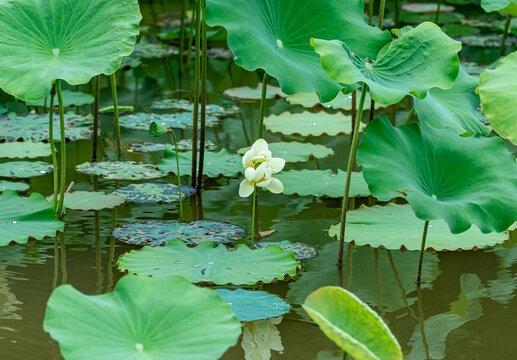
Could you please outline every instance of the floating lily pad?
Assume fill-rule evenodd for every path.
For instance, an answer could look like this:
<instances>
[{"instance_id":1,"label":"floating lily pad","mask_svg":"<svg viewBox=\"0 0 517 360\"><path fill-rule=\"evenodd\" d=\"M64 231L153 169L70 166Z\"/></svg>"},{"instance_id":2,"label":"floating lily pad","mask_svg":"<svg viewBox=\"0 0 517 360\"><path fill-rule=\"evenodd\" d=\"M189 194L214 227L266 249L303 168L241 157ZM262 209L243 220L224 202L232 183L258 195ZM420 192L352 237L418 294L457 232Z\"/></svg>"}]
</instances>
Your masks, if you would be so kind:
<instances>
[{"instance_id":1,"label":"floating lily pad","mask_svg":"<svg viewBox=\"0 0 517 360\"><path fill-rule=\"evenodd\" d=\"M415 216L409 205L397 205L389 203L385 206L366 207L362 205L359 209L351 211L347 214L346 242L353 242L357 245L363 246L380 247L388 249L395 249L420 250L421 245L424 222ZM427 236L426 249L440 251L473 250L493 247L506 241L509 237L508 231L500 233L483 234L477 227L472 227L468 230L460 234L452 234L444 221L440 219L430 221ZM329 236L335 237L339 236L340 223L329 228Z\"/></svg>"},{"instance_id":2,"label":"floating lily pad","mask_svg":"<svg viewBox=\"0 0 517 360\"><path fill-rule=\"evenodd\" d=\"M188 112L184 113L170 114L139 113L121 116L119 120L120 126L128 129L149 131L149 126L154 122L158 123L167 128L172 128L185 129L193 127L193 114ZM218 118L211 116L207 116L206 121L206 127L212 127L217 126L219 122Z\"/></svg>"},{"instance_id":3,"label":"floating lily pad","mask_svg":"<svg viewBox=\"0 0 517 360\"><path fill-rule=\"evenodd\" d=\"M51 204L40 194L34 193L29 197L20 197L15 191L7 190L0 195L0 205L2 209L0 213L0 246L8 245L12 241L20 243L25 243L30 239L40 239L55 236L57 231L64 231L64 223L57 219L57 215Z\"/></svg>"},{"instance_id":4,"label":"floating lily pad","mask_svg":"<svg viewBox=\"0 0 517 360\"><path fill-rule=\"evenodd\" d=\"M0 116L0 140L11 142L21 140L38 142L43 141L47 141L49 137L48 130L48 114L44 115L31 114L25 115L8 114L4 116ZM90 139L92 134L91 126L93 125L91 118L66 112L65 116L66 136L67 140L73 141L77 140ZM59 143L60 140L59 115L54 114L54 140Z\"/></svg>"},{"instance_id":5,"label":"floating lily pad","mask_svg":"<svg viewBox=\"0 0 517 360\"><path fill-rule=\"evenodd\" d=\"M300 105L307 108L314 108L318 106L321 106L328 109L345 110L350 111L352 108L352 94L348 94L346 95L341 92L339 92L335 99L329 102L325 103L321 103L317 93L302 93L291 95L286 98L287 102L293 105ZM368 93L365 98L365 104L371 104L371 99ZM375 109L386 107L386 105L381 104L377 102L375 104ZM357 90L357 105L359 102L361 92Z\"/></svg>"},{"instance_id":6,"label":"floating lily pad","mask_svg":"<svg viewBox=\"0 0 517 360\"><path fill-rule=\"evenodd\" d=\"M211 178L217 178L222 176L227 177L236 177L243 173L242 159L241 155L229 154L226 149L222 149L218 152L205 152L204 167L204 176ZM159 162L158 166L161 172L176 174L177 170L176 157L176 152L165 149L164 153L165 157ZM191 173L192 158L191 152L178 153L180 170L182 175L190 175Z\"/></svg>"},{"instance_id":7,"label":"floating lily pad","mask_svg":"<svg viewBox=\"0 0 517 360\"><path fill-rule=\"evenodd\" d=\"M171 221L148 221L136 223L132 223L119 227L113 231L113 235L118 239L132 245L147 246L163 246L174 240L180 240L189 245L196 245L202 242L210 242L215 243L228 244L238 240L244 237L245 233L244 229L234 225L222 222L206 220L199 220L191 222Z\"/></svg>"},{"instance_id":8,"label":"floating lily pad","mask_svg":"<svg viewBox=\"0 0 517 360\"><path fill-rule=\"evenodd\" d=\"M8 142L6 143L0 143L0 157L5 158L33 158L51 156L51 144L28 142Z\"/></svg>"},{"instance_id":9,"label":"floating lily pad","mask_svg":"<svg viewBox=\"0 0 517 360\"><path fill-rule=\"evenodd\" d=\"M429 13L436 13L438 8L438 3L410 3L402 6L402 10L407 11L413 13L418 13L422 14ZM440 7L440 13L452 12L456 9L452 6L444 5L442 4Z\"/></svg>"},{"instance_id":10,"label":"floating lily pad","mask_svg":"<svg viewBox=\"0 0 517 360\"><path fill-rule=\"evenodd\" d=\"M178 186L174 184L162 183L144 183L140 184L130 184L114 191L114 193L126 199L130 202L141 203L156 203L161 204L179 202L179 195ZM181 188L182 200L197 191L189 186L182 184Z\"/></svg>"},{"instance_id":11,"label":"floating lily pad","mask_svg":"<svg viewBox=\"0 0 517 360\"><path fill-rule=\"evenodd\" d=\"M134 250L123 255L118 262L118 268L122 271L126 271L140 275L158 277L179 274L194 283L207 283L219 285L233 284L238 285L254 285L258 283L269 283L295 276L301 264L294 259L294 254L285 252L278 246L271 246L265 249L257 249L253 250L243 244L237 246L235 250L229 252L224 245L217 246L210 242L202 242L195 247L188 247L182 240L173 240L164 247L145 247L138 251Z\"/></svg>"},{"instance_id":12,"label":"floating lily pad","mask_svg":"<svg viewBox=\"0 0 517 360\"><path fill-rule=\"evenodd\" d=\"M0 193L7 190L18 191L22 191L22 192L27 190L30 188L28 184L24 183L16 182L12 182L1 180L0 181Z\"/></svg>"},{"instance_id":13,"label":"floating lily pad","mask_svg":"<svg viewBox=\"0 0 517 360\"><path fill-rule=\"evenodd\" d=\"M120 206L127 200L125 198L114 194L107 194L103 192L74 191L74 192L65 193L64 201L64 205L67 209L78 210L97 210L108 209ZM46 200L52 201L53 196L49 196Z\"/></svg>"},{"instance_id":14,"label":"floating lily pad","mask_svg":"<svg viewBox=\"0 0 517 360\"><path fill-rule=\"evenodd\" d=\"M158 171L154 165L144 164L131 161L123 162L116 161L114 162L105 162L89 163L89 162L81 164L76 167L76 171L89 175L93 175L100 176L106 179L113 180L147 180L160 178L166 176L166 174Z\"/></svg>"},{"instance_id":15,"label":"floating lily pad","mask_svg":"<svg viewBox=\"0 0 517 360\"><path fill-rule=\"evenodd\" d=\"M307 112L292 114L286 111L280 115L270 115L264 119L264 124L267 130L284 135L303 136L330 136L350 134L352 129L352 121L350 116L339 113L335 114L329 114L323 111L316 113Z\"/></svg>"},{"instance_id":16,"label":"floating lily pad","mask_svg":"<svg viewBox=\"0 0 517 360\"><path fill-rule=\"evenodd\" d=\"M77 91L63 90L62 92L63 102L63 106L66 107L76 106L79 107L85 105L92 104L94 101L94 97L90 94L85 93ZM33 106L38 106L42 107L45 106L45 98L36 102L30 102L26 105ZM50 105L50 101L48 98L46 104L47 108ZM56 99L55 101L56 105L57 103Z\"/></svg>"},{"instance_id":17,"label":"floating lily pad","mask_svg":"<svg viewBox=\"0 0 517 360\"><path fill-rule=\"evenodd\" d=\"M262 83L259 83L256 88L252 88L247 86L229 89L225 90L223 94L233 99L244 100L260 100L262 95ZM278 87L270 85L267 85L266 99L270 99L286 97L287 95L283 93L281 89Z\"/></svg>"},{"instance_id":18,"label":"floating lily pad","mask_svg":"<svg viewBox=\"0 0 517 360\"><path fill-rule=\"evenodd\" d=\"M517 166L514 155L509 152L501 139L496 137L488 138L481 136L461 137L454 131L446 129L437 129L425 124L409 124L393 127L386 117L372 121L367 127L357 155L358 164L363 165L363 174L372 194L383 202L398 196L404 196L411 206L417 217L423 220L444 219L453 233L460 233L469 229L473 223L484 233L505 231L517 218Z\"/></svg>"},{"instance_id":19,"label":"floating lily pad","mask_svg":"<svg viewBox=\"0 0 517 360\"><path fill-rule=\"evenodd\" d=\"M177 47L168 46L161 43L143 43L141 42L137 44L136 43L133 53L129 56L133 58L150 59L158 59L170 57L170 56L179 54L179 51Z\"/></svg>"},{"instance_id":20,"label":"floating lily pad","mask_svg":"<svg viewBox=\"0 0 517 360\"><path fill-rule=\"evenodd\" d=\"M239 321L243 322L269 319L270 318L281 316L290 311L290 305L286 302L276 295L261 291L249 291L241 289L237 289L233 291L224 289L216 289L215 291L219 294L224 301L228 303L236 315Z\"/></svg>"},{"instance_id":21,"label":"floating lily pad","mask_svg":"<svg viewBox=\"0 0 517 360\"><path fill-rule=\"evenodd\" d=\"M278 143L269 143L269 149L275 157L283 158L287 162L304 162L315 159L313 158L320 159L334 155L334 150L323 145L307 143L293 142L280 142ZM251 147L239 149L237 153L244 155Z\"/></svg>"},{"instance_id":22,"label":"floating lily pad","mask_svg":"<svg viewBox=\"0 0 517 360\"><path fill-rule=\"evenodd\" d=\"M156 101L151 104L152 109L164 110L168 110L172 109L190 112L193 112L194 108L194 104L186 100L176 99L165 99ZM225 107L213 104L208 104L210 105L206 105L206 116L224 117L233 115L240 112L240 108L233 106Z\"/></svg>"},{"instance_id":23,"label":"floating lily pad","mask_svg":"<svg viewBox=\"0 0 517 360\"><path fill-rule=\"evenodd\" d=\"M312 258L316 256L316 252L315 248L309 245L299 242L292 243L286 240L287 241L275 242L265 242L263 241L254 243L257 248L264 248L274 244L279 246L287 252L292 251L294 255L296 260L302 260Z\"/></svg>"},{"instance_id":24,"label":"floating lily pad","mask_svg":"<svg viewBox=\"0 0 517 360\"><path fill-rule=\"evenodd\" d=\"M0 177L13 178L26 178L37 177L45 175L53 172L53 166L47 163L39 161L34 162L26 161L13 161L13 162L0 163Z\"/></svg>"},{"instance_id":25,"label":"floating lily pad","mask_svg":"<svg viewBox=\"0 0 517 360\"><path fill-rule=\"evenodd\" d=\"M487 12L495 12L495 11L504 13L509 14L513 16L517 16L517 1L513 0L481 0L481 7Z\"/></svg>"},{"instance_id":26,"label":"floating lily pad","mask_svg":"<svg viewBox=\"0 0 517 360\"><path fill-rule=\"evenodd\" d=\"M502 40L502 36L492 35L474 35L470 36L466 36L458 37L457 40L462 42L462 44L470 46L480 47L484 47L497 48L501 46ZM508 37L505 43L507 47L509 46L517 44L517 39L512 37Z\"/></svg>"},{"instance_id":27,"label":"floating lily pad","mask_svg":"<svg viewBox=\"0 0 517 360\"><path fill-rule=\"evenodd\" d=\"M240 323L226 302L213 290L194 286L180 276L161 278L126 276L119 280L113 292L100 295L84 295L70 285L59 286L52 294L47 304L44 322L44 330L50 333L51 337L58 341L62 355L67 359L85 360L90 359L102 360L157 359L207 360L216 359L223 355L229 347L235 345L241 333Z\"/></svg>"},{"instance_id":28,"label":"floating lily pad","mask_svg":"<svg viewBox=\"0 0 517 360\"><path fill-rule=\"evenodd\" d=\"M143 142L145 143L139 143L131 144L128 149L129 152L149 152L162 151L166 149L173 151L175 150L174 145L170 144ZM177 143L178 151L192 151L192 139L183 139ZM212 151L217 149L217 145L209 140L205 142L205 150ZM199 147L199 141L198 144Z\"/></svg>"},{"instance_id":29,"label":"floating lily pad","mask_svg":"<svg viewBox=\"0 0 517 360\"><path fill-rule=\"evenodd\" d=\"M332 170L291 170L282 172L275 176L284 184L284 190L283 194L288 195L310 196L339 198L344 196L344 186L346 179L346 171L338 170L336 175ZM361 172L353 172L351 178L350 197L361 196L365 197L370 196L370 192Z\"/></svg>"}]
</instances>

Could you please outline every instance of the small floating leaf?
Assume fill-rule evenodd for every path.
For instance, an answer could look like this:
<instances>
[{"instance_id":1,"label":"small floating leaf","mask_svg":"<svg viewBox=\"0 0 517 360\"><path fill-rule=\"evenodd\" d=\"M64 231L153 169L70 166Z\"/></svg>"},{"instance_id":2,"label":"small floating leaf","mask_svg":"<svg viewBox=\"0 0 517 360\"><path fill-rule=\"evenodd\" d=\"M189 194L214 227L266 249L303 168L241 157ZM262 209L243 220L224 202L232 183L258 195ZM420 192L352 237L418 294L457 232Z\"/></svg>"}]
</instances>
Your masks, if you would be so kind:
<instances>
[{"instance_id":1,"label":"small floating leaf","mask_svg":"<svg viewBox=\"0 0 517 360\"><path fill-rule=\"evenodd\" d=\"M0 143L0 157L5 158L30 158L45 157L51 155L51 144L28 142L10 142L8 143Z\"/></svg>"},{"instance_id":2,"label":"small floating leaf","mask_svg":"<svg viewBox=\"0 0 517 360\"><path fill-rule=\"evenodd\" d=\"M162 183L144 183L142 184L130 184L121 188L117 189L114 193L126 199L130 202L141 203L156 203L161 204L179 202L179 193L178 186L174 184ZM183 184L181 185L182 199L196 192L196 189Z\"/></svg>"},{"instance_id":3,"label":"small floating leaf","mask_svg":"<svg viewBox=\"0 0 517 360\"><path fill-rule=\"evenodd\" d=\"M259 83L256 88L251 88L247 86L229 89L225 90L223 94L233 99L244 100L260 100L262 95L262 83ZM286 97L287 95L282 92L282 90L278 87L270 85L267 85L266 99L270 99Z\"/></svg>"},{"instance_id":4,"label":"small floating leaf","mask_svg":"<svg viewBox=\"0 0 517 360\"><path fill-rule=\"evenodd\" d=\"M116 161L114 162L108 162L86 163L81 164L76 167L76 170L81 173L100 176L106 179L113 180L144 180L161 178L167 175L155 169L155 165L137 163L132 161L122 162Z\"/></svg>"},{"instance_id":5,"label":"small floating leaf","mask_svg":"<svg viewBox=\"0 0 517 360\"><path fill-rule=\"evenodd\" d=\"M275 242L265 242L263 241L254 243L257 248L263 248L267 247L271 245L277 245L287 252L292 251L294 255L296 260L302 260L311 258L316 257L316 252L315 248L309 245L299 242L291 243L293 242L287 241Z\"/></svg>"},{"instance_id":6,"label":"small floating leaf","mask_svg":"<svg viewBox=\"0 0 517 360\"><path fill-rule=\"evenodd\" d=\"M234 154L229 154L226 149L222 149L218 152L205 152L204 167L204 175L210 178L217 178L222 176L227 177L236 177L243 173L242 160L242 156ZM161 172L176 174L177 170L176 157L176 152L165 149L164 154L164 158L159 162L158 166ZM178 153L180 173L184 175L190 175L191 173L192 158L191 152Z\"/></svg>"},{"instance_id":7,"label":"small floating leaf","mask_svg":"<svg viewBox=\"0 0 517 360\"><path fill-rule=\"evenodd\" d=\"M162 151L166 149L173 151L175 149L174 145L170 144L143 142L145 143L135 143L130 145L128 149L129 152L149 152ZM192 151L192 139L184 139L177 142L178 151ZM212 151L217 149L217 145L210 141L205 141L205 150ZM198 146L199 148L199 141Z\"/></svg>"},{"instance_id":8,"label":"small floating leaf","mask_svg":"<svg viewBox=\"0 0 517 360\"><path fill-rule=\"evenodd\" d=\"M64 201L64 205L67 209L78 210L98 210L114 208L123 204L127 200L124 198L114 194L107 194L103 192L73 191L65 194ZM53 198L53 196L47 198L50 202Z\"/></svg>"},{"instance_id":9,"label":"small floating leaf","mask_svg":"<svg viewBox=\"0 0 517 360\"><path fill-rule=\"evenodd\" d=\"M29 189L30 188L28 184L19 182L12 182L1 180L0 181L0 192L7 191L5 190L20 191L25 191Z\"/></svg>"},{"instance_id":10,"label":"small floating leaf","mask_svg":"<svg viewBox=\"0 0 517 360\"><path fill-rule=\"evenodd\" d=\"M53 166L50 164L44 162L38 161L33 162L29 161L13 161L13 162L0 163L0 177L13 178L26 178L37 177L45 175L53 172Z\"/></svg>"},{"instance_id":11,"label":"small floating leaf","mask_svg":"<svg viewBox=\"0 0 517 360\"><path fill-rule=\"evenodd\" d=\"M275 157L281 157L287 162L305 162L315 158L320 159L334 155L334 150L323 145L307 143L293 142L279 142L277 143L268 143L269 149ZM244 155L251 147L238 149L238 153Z\"/></svg>"},{"instance_id":12,"label":"small floating leaf","mask_svg":"<svg viewBox=\"0 0 517 360\"><path fill-rule=\"evenodd\" d=\"M340 91L334 100L326 103L321 103L317 93L302 93L291 95L286 98L287 102L293 105L300 105L307 108L314 108L320 106L326 109L346 110L349 111L352 109L352 94L345 95ZM371 104L371 99L368 93L365 98L365 104ZM382 108L387 106L376 102L374 107L377 109ZM361 95L361 91L357 91L357 105Z\"/></svg>"},{"instance_id":13,"label":"small floating leaf","mask_svg":"<svg viewBox=\"0 0 517 360\"><path fill-rule=\"evenodd\" d=\"M162 100L157 100L151 104L151 109L166 110L172 109L190 112L193 112L194 108L194 104L186 100L174 99L166 99ZM234 106L225 107L213 104L208 104L210 105L206 105L206 116L224 117L233 115L240 112L240 110L238 107Z\"/></svg>"},{"instance_id":14,"label":"small floating leaf","mask_svg":"<svg viewBox=\"0 0 517 360\"><path fill-rule=\"evenodd\" d=\"M352 129L352 122L351 117L340 113L334 114L329 114L325 112L321 112L315 113L307 112L292 114L287 111L280 115L271 115L264 119L264 124L267 130L284 135L303 136L330 136L350 134Z\"/></svg>"},{"instance_id":15,"label":"small floating leaf","mask_svg":"<svg viewBox=\"0 0 517 360\"><path fill-rule=\"evenodd\" d=\"M187 129L193 127L193 114L186 112L188 113L168 114L139 113L121 116L119 120L122 127L134 130L141 130L148 131L151 124L155 122L167 128ZM207 116L206 121L206 126L209 127L218 126L219 120L215 117L211 116Z\"/></svg>"}]
</instances>

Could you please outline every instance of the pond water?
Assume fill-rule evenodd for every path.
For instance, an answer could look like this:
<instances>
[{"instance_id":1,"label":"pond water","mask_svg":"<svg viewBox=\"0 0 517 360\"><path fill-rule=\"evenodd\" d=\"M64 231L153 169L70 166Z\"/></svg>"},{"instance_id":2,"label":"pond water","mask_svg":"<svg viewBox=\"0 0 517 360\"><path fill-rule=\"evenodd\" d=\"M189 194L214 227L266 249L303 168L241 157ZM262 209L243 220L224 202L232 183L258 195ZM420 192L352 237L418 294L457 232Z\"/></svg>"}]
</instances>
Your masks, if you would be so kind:
<instances>
[{"instance_id":1,"label":"pond water","mask_svg":"<svg viewBox=\"0 0 517 360\"><path fill-rule=\"evenodd\" d=\"M326 360L342 358L342 352L312 324L300 305L308 294L324 285L344 285L375 309L389 326L401 345L406 359L512 359L517 352L515 320L517 316L517 239L491 250L425 254L422 291L417 291L416 281L418 252L389 251L364 247L348 247L346 254L347 266L340 272L336 267L338 244L325 231L339 220L341 200L279 195L261 191L258 209L260 231L276 230L267 241L301 241L317 248L318 257L304 261L302 271L296 280L255 287L277 294L293 306L291 312L275 322L253 332L259 351L266 355L271 350L271 359ZM178 219L177 205L148 205L126 204L113 210L93 211L68 211L64 235L31 244L0 248L0 359L13 360L37 359L41 360L60 359L58 344L45 333L42 327L46 303L53 289L62 284L70 284L85 294L101 294L112 290L122 275L114 265L120 255L135 248L114 239L111 234L117 226L147 219ZM250 230L250 200L238 197L239 179L206 179L201 196L189 198L185 203L187 218L223 220ZM207 130L208 139L234 153L250 144L256 137L256 124L259 114L259 102L235 102L242 110L242 116L225 118L216 128ZM230 60L209 60L209 102L218 103L228 100L221 95L224 90L245 85L256 86L262 74L248 73L232 64ZM346 169L350 136L331 136L323 138L295 138L266 132L265 137L269 142L293 140L321 144L333 148L335 155L315 162L288 164L287 169ZM147 62L148 73L138 92L137 111L149 111L149 104L168 88L161 59ZM76 165L91 160L92 141L79 141L67 144L69 163L68 179L75 182L75 190L92 190L94 180L73 170ZM116 143L110 117L104 116L102 120L101 158L116 160ZM130 70L119 88L119 104L133 106L135 99L135 78ZM122 129L124 150L132 143L157 141L145 132ZM281 99L267 101L267 114L279 114L285 111L300 112L304 110ZM493 60L497 51L466 48L461 56L471 60ZM31 191L48 195L52 193L51 175L31 180ZM121 159L157 163L161 156L159 152L147 153L125 152ZM224 355L225 360L242 359L246 356L240 343ZM99 189L108 192L126 184L98 179ZM101 107L110 105L110 89L104 84ZM394 111L399 122L407 117L407 110L402 106ZM180 138L190 138L190 131L176 131ZM358 198L354 206L369 202L367 198ZM175 178L169 177L156 181L175 183ZM150 23L150 8L145 8L146 21Z\"/></svg>"}]
</instances>

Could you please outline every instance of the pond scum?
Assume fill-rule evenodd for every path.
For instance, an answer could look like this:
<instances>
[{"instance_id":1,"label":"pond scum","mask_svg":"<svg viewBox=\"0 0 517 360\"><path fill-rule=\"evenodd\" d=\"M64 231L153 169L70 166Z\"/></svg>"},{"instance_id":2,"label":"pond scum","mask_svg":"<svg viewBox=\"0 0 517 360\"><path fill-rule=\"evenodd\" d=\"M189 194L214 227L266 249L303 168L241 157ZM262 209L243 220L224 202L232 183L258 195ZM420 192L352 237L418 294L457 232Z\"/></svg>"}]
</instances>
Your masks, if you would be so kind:
<instances>
[{"instance_id":1,"label":"pond scum","mask_svg":"<svg viewBox=\"0 0 517 360\"><path fill-rule=\"evenodd\" d=\"M517 216L517 73L516 0L492 0L421 3L351 0L15 0L0 0L0 286L0 359L87 360L318 359L394 360L401 359L515 359L516 258L512 233Z\"/></svg>"}]
</instances>

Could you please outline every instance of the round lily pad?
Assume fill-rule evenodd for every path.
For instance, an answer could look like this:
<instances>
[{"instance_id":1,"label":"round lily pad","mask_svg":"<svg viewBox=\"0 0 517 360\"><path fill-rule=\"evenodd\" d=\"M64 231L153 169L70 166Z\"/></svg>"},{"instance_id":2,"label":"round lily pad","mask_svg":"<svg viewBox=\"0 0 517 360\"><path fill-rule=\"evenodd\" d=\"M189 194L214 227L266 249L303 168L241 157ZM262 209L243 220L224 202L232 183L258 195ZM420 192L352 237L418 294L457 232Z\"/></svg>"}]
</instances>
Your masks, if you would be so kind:
<instances>
[{"instance_id":1,"label":"round lily pad","mask_svg":"<svg viewBox=\"0 0 517 360\"><path fill-rule=\"evenodd\" d=\"M13 178L26 178L37 177L45 175L53 172L53 166L47 163L39 161L34 162L28 161L13 161L13 162L0 163L0 177Z\"/></svg>"},{"instance_id":2,"label":"round lily pad","mask_svg":"<svg viewBox=\"0 0 517 360\"><path fill-rule=\"evenodd\" d=\"M76 171L89 175L93 175L100 176L106 179L113 180L147 180L160 178L166 176L166 174L156 170L154 165L144 164L131 161L124 162L116 161L114 162L105 162L89 163L89 162L81 164L76 167Z\"/></svg>"},{"instance_id":3,"label":"round lily pad","mask_svg":"<svg viewBox=\"0 0 517 360\"><path fill-rule=\"evenodd\" d=\"M51 144L28 142L7 142L5 143L0 143L0 157L5 158L33 158L51 156Z\"/></svg>"},{"instance_id":4,"label":"round lily pad","mask_svg":"<svg viewBox=\"0 0 517 360\"><path fill-rule=\"evenodd\" d=\"M25 243L30 239L40 239L55 236L57 231L64 231L64 223L57 219L57 215L51 204L40 194L34 193L29 197L20 197L15 191L7 190L0 195L0 205L2 209L0 213L0 246L8 245L12 241L20 243Z\"/></svg>"},{"instance_id":5,"label":"round lily pad","mask_svg":"<svg viewBox=\"0 0 517 360\"><path fill-rule=\"evenodd\" d=\"M162 183L143 183L141 184L130 184L121 188L117 189L114 193L126 199L130 202L141 203L156 203L161 204L179 202L179 195L178 186L174 184ZM182 199L183 199L195 193L196 189L183 184L181 186Z\"/></svg>"},{"instance_id":6,"label":"round lily pad","mask_svg":"<svg viewBox=\"0 0 517 360\"><path fill-rule=\"evenodd\" d=\"M346 179L346 171L338 170L336 175L332 170L305 170L291 170L282 172L275 176L284 184L284 189L283 193L287 195L311 196L324 197L339 198L344 196L344 186ZM361 196L365 197L370 196L370 192L361 172L353 172L351 178L350 197Z\"/></svg>"},{"instance_id":7,"label":"round lily pad","mask_svg":"<svg viewBox=\"0 0 517 360\"><path fill-rule=\"evenodd\" d=\"M170 57L170 56L179 54L178 48L165 45L161 43L149 43L141 42L137 44L136 43L133 53L129 56L133 58L150 59L157 59Z\"/></svg>"},{"instance_id":8,"label":"round lily pad","mask_svg":"<svg viewBox=\"0 0 517 360\"><path fill-rule=\"evenodd\" d=\"M165 99L156 101L151 104L152 109L164 110L168 110L172 109L184 111L189 112L193 112L194 108L194 104L186 100L176 99ZM213 104L208 104L210 105L206 105L206 116L224 117L233 115L240 112L240 108L233 106L225 107Z\"/></svg>"},{"instance_id":9,"label":"round lily pad","mask_svg":"<svg viewBox=\"0 0 517 360\"><path fill-rule=\"evenodd\" d=\"M255 246L259 248L264 248L269 246L273 244L279 246L287 252L292 251L294 255L296 260L302 260L312 258L316 256L316 252L315 248L309 245L299 242L291 243L293 242L287 241L275 242L256 242Z\"/></svg>"},{"instance_id":10,"label":"round lily pad","mask_svg":"<svg viewBox=\"0 0 517 360\"><path fill-rule=\"evenodd\" d=\"M239 321L244 322L262 320L281 316L290 311L290 305L286 302L276 295L261 291L249 291L241 289L237 289L233 291L224 289L216 289L215 291L219 294L224 301L228 303L236 315Z\"/></svg>"},{"instance_id":11,"label":"round lily pad","mask_svg":"<svg viewBox=\"0 0 517 360\"><path fill-rule=\"evenodd\" d=\"M230 251L223 245L217 246L210 242L202 242L195 247L188 247L182 240L173 240L164 247L145 247L138 251L134 250L123 255L118 262L118 267L121 271L125 271L139 275L158 277L179 274L194 283L206 283L218 285L232 284L237 285L254 285L258 283L269 283L295 276L301 264L294 259L294 254L286 252L278 246L270 246L264 249L257 249L253 250L244 244L238 245L235 250Z\"/></svg>"},{"instance_id":12,"label":"round lily pad","mask_svg":"<svg viewBox=\"0 0 517 360\"><path fill-rule=\"evenodd\" d=\"M418 13L422 14L429 13L436 13L438 8L438 3L410 3L402 5L402 10L414 13ZM443 13L448 12L452 12L456 9L452 6L444 5L442 4L440 7L440 12Z\"/></svg>"},{"instance_id":13,"label":"round lily pad","mask_svg":"<svg viewBox=\"0 0 517 360\"><path fill-rule=\"evenodd\" d=\"M270 115L264 119L264 124L267 130L280 134L298 136L330 136L350 134L352 129L352 120L350 116L339 113L333 114L329 114L323 111L316 113L306 112L294 114L287 112L277 115Z\"/></svg>"},{"instance_id":14,"label":"round lily pad","mask_svg":"<svg viewBox=\"0 0 517 360\"><path fill-rule=\"evenodd\" d=\"M293 142L280 142L278 143L269 143L269 149L275 157L283 158L287 162L306 162L315 158L320 159L334 155L334 150L323 145L307 143ZM244 155L251 147L238 149L238 153Z\"/></svg>"},{"instance_id":15,"label":"round lily pad","mask_svg":"<svg viewBox=\"0 0 517 360\"><path fill-rule=\"evenodd\" d=\"M79 107L85 105L92 104L94 101L94 97L90 94L85 93L77 91L63 90L62 92L63 102L63 106L66 107L76 106ZM45 98L36 102L28 102L27 105L32 106L38 106L42 107L45 106ZM50 102L47 98L47 102L46 106L50 106Z\"/></svg>"},{"instance_id":16,"label":"round lily pad","mask_svg":"<svg viewBox=\"0 0 517 360\"><path fill-rule=\"evenodd\" d=\"M180 240L189 245L196 245L202 242L207 242L228 244L238 240L244 237L245 233L244 229L234 225L222 222L207 220L192 221L194 222L170 221L147 221L127 224L117 228L113 232L113 236L120 240L133 245L146 246L163 246L176 239Z\"/></svg>"},{"instance_id":17,"label":"round lily pad","mask_svg":"<svg viewBox=\"0 0 517 360\"><path fill-rule=\"evenodd\" d=\"M126 200L125 198L114 194L107 194L103 192L74 191L74 192L65 193L64 201L64 205L67 209L78 210L98 210L114 208L123 204ZM48 196L47 200L51 201L54 196Z\"/></svg>"},{"instance_id":18,"label":"round lily pad","mask_svg":"<svg viewBox=\"0 0 517 360\"><path fill-rule=\"evenodd\" d=\"M12 182L1 180L0 181L0 192L7 191L5 190L20 191L25 191L29 189L30 188L28 184L24 183L16 182Z\"/></svg>"},{"instance_id":19,"label":"round lily pad","mask_svg":"<svg viewBox=\"0 0 517 360\"><path fill-rule=\"evenodd\" d=\"M210 178L227 177L236 177L243 173L242 160L241 155L229 154L226 149L222 149L218 152L205 152L204 167L204 175ZM176 152L165 149L164 153L164 157L158 164L160 171L177 175ZM191 173L192 158L191 152L183 152L178 154L179 159L180 171L182 175L190 175Z\"/></svg>"},{"instance_id":20,"label":"round lily pad","mask_svg":"<svg viewBox=\"0 0 517 360\"><path fill-rule=\"evenodd\" d=\"M129 152L149 152L162 151L166 149L173 151L175 150L175 146L171 144L155 143L145 142L143 143L139 143L131 144L128 149ZM192 151L192 139L183 139L178 142L178 151ZM213 150L217 149L217 145L211 141L205 141L205 150L213 151ZM199 147L199 141L198 144Z\"/></svg>"},{"instance_id":21,"label":"round lily pad","mask_svg":"<svg viewBox=\"0 0 517 360\"><path fill-rule=\"evenodd\" d=\"M357 245L378 248L409 250L420 250L421 245L424 222L415 216L409 205L397 205L389 202L386 206L379 206L367 207L363 205L358 209L349 212L347 216L346 237L346 242L353 242ZM444 220L430 220L427 236L426 249L440 251L473 250L493 247L506 241L509 237L508 231L497 233L484 234L476 227L472 227L468 230L460 234L452 234ZM340 223L329 228L329 236L335 237L339 236Z\"/></svg>"},{"instance_id":22,"label":"round lily pad","mask_svg":"<svg viewBox=\"0 0 517 360\"><path fill-rule=\"evenodd\" d=\"M223 94L228 97L239 100L260 100L262 96L262 82L256 88L252 88L247 86L229 89L225 90ZM266 96L267 99L281 98L286 96L278 86L267 85L267 89Z\"/></svg>"},{"instance_id":23,"label":"round lily pad","mask_svg":"<svg viewBox=\"0 0 517 360\"><path fill-rule=\"evenodd\" d=\"M170 114L139 113L129 115L121 116L119 120L120 126L128 129L149 131L149 127L154 121L167 128L187 129L193 127L193 114L188 112L184 112L186 113ZM206 121L206 127L213 127L218 125L219 121L216 117L211 116L207 116Z\"/></svg>"},{"instance_id":24,"label":"round lily pad","mask_svg":"<svg viewBox=\"0 0 517 360\"><path fill-rule=\"evenodd\" d=\"M220 358L228 348L236 344L241 332L240 323L228 304L213 290L194 286L180 276L160 278L125 276L117 284L114 291L100 295L84 295L70 285L59 286L52 294L47 304L44 322L44 330L50 333L51 337L58 341L62 355L67 359L84 360L90 359L107 360L181 359L186 360L211 360Z\"/></svg>"},{"instance_id":25,"label":"round lily pad","mask_svg":"<svg viewBox=\"0 0 517 360\"><path fill-rule=\"evenodd\" d=\"M325 103L321 103L317 93L300 93L288 96L286 100L289 103L293 105L298 105L302 106L306 108L314 108L318 106L323 107L327 109L344 110L350 111L352 108L352 94L346 94L346 95L341 92L339 92L334 100ZM371 99L368 93L365 98L365 104L371 104ZM382 108L387 106L376 102L374 107L377 109ZM357 91L357 105L361 96L361 91Z\"/></svg>"}]
</instances>

